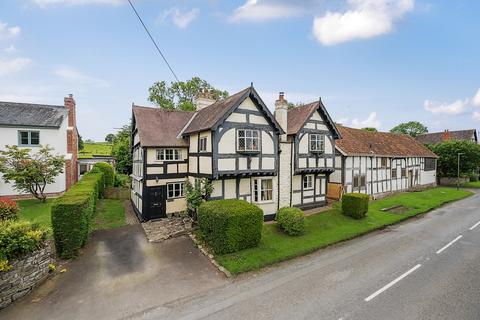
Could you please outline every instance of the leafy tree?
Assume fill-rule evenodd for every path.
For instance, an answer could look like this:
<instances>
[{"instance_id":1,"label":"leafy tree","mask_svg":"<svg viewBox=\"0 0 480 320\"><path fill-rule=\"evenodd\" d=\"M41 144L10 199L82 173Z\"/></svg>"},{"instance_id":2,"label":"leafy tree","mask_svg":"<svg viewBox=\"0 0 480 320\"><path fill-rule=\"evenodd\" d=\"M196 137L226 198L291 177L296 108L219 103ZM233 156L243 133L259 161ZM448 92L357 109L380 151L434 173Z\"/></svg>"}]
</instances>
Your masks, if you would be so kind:
<instances>
[{"instance_id":1,"label":"leafy tree","mask_svg":"<svg viewBox=\"0 0 480 320\"><path fill-rule=\"evenodd\" d=\"M85 142L86 143L92 144L96 142L91 139L86 139Z\"/></svg>"},{"instance_id":2,"label":"leafy tree","mask_svg":"<svg viewBox=\"0 0 480 320\"><path fill-rule=\"evenodd\" d=\"M63 172L65 161L63 156L57 156L50 153L53 149L47 146L41 148L35 153L31 153L29 149L21 149L16 146L7 146L5 150L0 150L0 171L3 175L3 179L7 183L13 182L15 189L22 192L27 192L31 194L36 198L44 202L46 201L45 189L48 184L54 183L56 176Z\"/></svg>"},{"instance_id":3,"label":"leafy tree","mask_svg":"<svg viewBox=\"0 0 480 320\"><path fill-rule=\"evenodd\" d=\"M402 123L396 126L389 131L393 133L406 134L415 137L420 134L427 133L428 133L428 128L424 125L421 123L417 121L409 121L411 122Z\"/></svg>"},{"instance_id":4,"label":"leafy tree","mask_svg":"<svg viewBox=\"0 0 480 320\"><path fill-rule=\"evenodd\" d=\"M161 108L174 110L175 109L189 111L197 110L194 101L201 93L206 95L215 100L219 100L227 97L229 92L219 90L215 88L206 81L198 77L194 77L186 82L181 81L177 82L171 82L169 86L165 81L160 81L153 84L149 89L149 101L150 101L156 104Z\"/></svg>"},{"instance_id":5,"label":"leafy tree","mask_svg":"<svg viewBox=\"0 0 480 320\"><path fill-rule=\"evenodd\" d=\"M81 135L79 133L78 136L78 149L79 151L84 149L84 142Z\"/></svg>"},{"instance_id":6,"label":"leafy tree","mask_svg":"<svg viewBox=\"0 0 480 320\"><path fill-rule=\"evenodd\" d=\"M366 127L361 129L363 130L371 132L378 132L378 130L376 128L372 127Z\"/></svg>"},{"instance_id":7,"label":"leafy tree","mask_svg":"<svg viewBox=\"0 0 480 320\"><path fill-rule=\"evenodd\" d=\"M132 170L132 158L130 142L131 136L131 125L125 125L115 134L115 138L113 140L112 153L116 160L116 171L120 173L126 174L130 174Z\"/></svg>"},{"instance_id":8,"label":"leafy tree","mask_svg":"<svg viewBox=\"0 0 480 320\"><path fill-rule=\"evenodd\" d=\"M187 206L186 213L194 219L196 220L196 216L198 208L202 202L206 201L210 196L213 191L213 187L211 181L207 179L196 179L193 185L188 178L185 183L185 195Z\"/></svg>"},{"instance_id":9,"label":"leafy tree","mask_svg":"<svg viewBox=\"0 0 480 320\"><path fill-rule=\"evenodd\" d=\"M109 134L105 137L105 141L110 143L114 143L113 142L115 138L115 134L109 133L111 134Z\"/></svg>"},{"instance_id":10,"label":"leafy tree","mask_svg":"<svg viewBox=\"0 0 480 320\"><path fill-rule=\"evenodd\" d=\"M288 102L288 109L292 109L300 106L303 106L304 104L303 102L291 103L293 102Z\"/></svg>"},{"instance_id":11,"label":"leafy tree","mask_svg":"<svg viewBox=\"0 0 480 320\"><path fill-rule=\"evenodd\" d=\"M480 145L473 142L467 141L450 140L434 145L429 145L428 147L439 156L437 167L438 175L444 177L457 177L458 153L462 153L460 163L460 174L463 176L468 175L476 171L480 164Z\"/></svg>"}]
</instances>

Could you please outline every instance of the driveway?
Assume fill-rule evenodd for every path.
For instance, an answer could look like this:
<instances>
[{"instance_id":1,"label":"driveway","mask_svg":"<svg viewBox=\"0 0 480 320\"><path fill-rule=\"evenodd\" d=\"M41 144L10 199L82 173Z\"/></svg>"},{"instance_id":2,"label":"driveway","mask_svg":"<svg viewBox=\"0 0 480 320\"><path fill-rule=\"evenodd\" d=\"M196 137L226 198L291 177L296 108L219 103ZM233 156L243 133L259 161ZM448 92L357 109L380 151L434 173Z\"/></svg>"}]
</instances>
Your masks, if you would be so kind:
<instances>
[{"instance_id":1,"label":"driveway","mask_svg":"<svg viewBox=\"0 0 480 320\"><path fill-rule=\"evenodd\" d=\"M26 297L0 312L0 319L116 319L140 315L151 308L179 298L199 294L204 291L226 284L228 280L215 269L186 236L159 243L148 243L141 227L139 224L95 233L80 257L67 265L67 271L48 280Z\"/></svg>"}]
</instances>

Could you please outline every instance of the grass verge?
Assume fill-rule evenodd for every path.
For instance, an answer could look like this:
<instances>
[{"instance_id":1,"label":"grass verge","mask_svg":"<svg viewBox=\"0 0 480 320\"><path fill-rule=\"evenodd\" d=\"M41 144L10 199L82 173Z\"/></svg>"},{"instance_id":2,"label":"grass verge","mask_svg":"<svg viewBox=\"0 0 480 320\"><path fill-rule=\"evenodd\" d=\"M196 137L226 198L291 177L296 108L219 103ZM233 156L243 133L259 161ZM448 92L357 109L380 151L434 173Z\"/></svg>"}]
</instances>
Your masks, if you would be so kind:
<instances>
[{"instance_id":1,"label":"grass verge","mask_svg":"<svg viewBox=\"0 0 480 320\"><path fill-rule=\"evenodd\" d=\"M461 187L466 188L480 188L480 181L475 181L477 182L468 182L461 184Z\"/></svg>"},{"instance_id":2,"label":"grass verge","mask_svg":"<svg viewBox=\"0 0 480 320\"><path fill-rule=\"evenodd\" d=\"M99 230L115 228L127 225L126 224L125 219L124 207L123 204L124 200L114 199L100 199L98 202L94 219L94 230Z\"/></svg>"},{"instance_id":3,"label":"grass verge","mask_svg":"<svg viewBox=\"0 0 480 320\"><path fill-rule=\"evenodd\" d=\"M338 208L305 217L306 231L304 235L296 237L289 236L280 231L275 224L264 224L261 241L258 247L252 248L229 254L215 256L218 262L233 274L256 270L288 259L307 254L324 247L359 236L431 210L449 202L462 199L473 194L466 190L457 190L450 188L436 188L419 192L403 193L379 200L370 202L369 210L365 219L357 220L344 216ZM400 214L384 212L380 209L396 206L401 205L405 207L405 211Z\"/></svg>"}]
</instances>

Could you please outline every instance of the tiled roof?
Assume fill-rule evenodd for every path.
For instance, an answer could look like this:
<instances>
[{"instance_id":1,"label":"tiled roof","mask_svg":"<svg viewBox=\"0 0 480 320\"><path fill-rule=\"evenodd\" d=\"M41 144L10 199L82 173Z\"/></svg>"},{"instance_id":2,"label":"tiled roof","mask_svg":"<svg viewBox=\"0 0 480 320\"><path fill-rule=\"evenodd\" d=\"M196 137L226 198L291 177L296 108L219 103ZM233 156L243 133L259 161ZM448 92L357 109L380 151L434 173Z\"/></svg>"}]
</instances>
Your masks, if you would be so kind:
<instances>
[{"instance_id":1,"label":"tiled roof","mask_svg":"<svg viewBox=\"0 0 480 320\"><path fill-rule=\"evenodd\" d=\"M415 140L425 144L437 144L443 142L447 137L451 140L464 140L471 141L473 136L477 140L476 129L470 129L466 130L463 130L443 132L429 133L418 135Z\"/></svg>"},{"instance_id":2,"label":"tiled roof","mask_svg":"<svg viewBox=\"0 0 480 320\"><path fill-rule=\"evenodd\" d=\"M68 112L65 106L48 105L24 103L8 102L0 102L0 125L17 126L49 127L60 127L63 121L64 117L66 117Z\"/></svg>"},{"instance_id":3,"label":"tiled roof","mask_svg":"<svg viewBox=\"0 0 480 320\"><path fill-rule=\"evenodd\" d=\"M158 146L181 147L187 147L188 143L184 138L177 138L181 131L192 117L194 112L181 111L137 106L133 106L133 112L138 130L141 146Z\"/></svg>"},{"instance_id":4,"label":"tiled roof","mask_svg":"<svg viewBox=\"0 0 480 320\"><path fill-rule=\"evenodd\" d=\"M320 100L305 105L292 108L288 110L288 119L287 123L288 127L287 130L287 134L296 134L301 129L302 129L307 120L308 120L315 110L318 110L322 115L326 123L334 133L334 138L339 138L340 134L337 129L335 124L330 117L327 111Z\"/></svg>"},{"instance_id":5,"label":"tiled roof","mask_svg":"<svg viewBox=\"0 0 480 320\"><path fill-rule=\"evenodd\" d=\"M394 157L428 157L437 158L438 156L413 138L407 135L382 132L372 132L360 129L356 129L337 125L342 137L341 139L336 140L336 145L341 152L347 155L370 155Z\"/></svg>"}]
</instances>

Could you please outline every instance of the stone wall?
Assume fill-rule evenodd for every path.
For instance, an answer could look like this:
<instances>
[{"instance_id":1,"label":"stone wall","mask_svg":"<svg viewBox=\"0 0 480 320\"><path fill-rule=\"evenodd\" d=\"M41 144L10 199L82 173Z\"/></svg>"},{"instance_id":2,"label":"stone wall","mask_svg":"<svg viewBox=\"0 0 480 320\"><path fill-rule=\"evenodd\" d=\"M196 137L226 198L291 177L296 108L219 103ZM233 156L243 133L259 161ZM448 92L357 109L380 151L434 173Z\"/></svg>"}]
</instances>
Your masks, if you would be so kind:
<instances>
[{"instance_id":1,"label":"stone wall","mask_svg":"<svg viewBox=\"0 0 480 320\"><path fill-rule=\"evenodd\" d=\"M53 244L47 243L44 247L32 253L28 254L17 260L9 261L13 268L7 272L0 271L0 309L4 308L10 304L28 293L37 285L44 280L45 280L49 273L49 264L54 262L53 248Z\"/></svg>"},{"instance_id":2,"label":"stone wall","mask_svg":"<svg viewBox=\"0 0 480 320\"><path fill-rule=\"evenodd\" d=\"M441 177L440 180L440 185L456 185L457 183L457 178L455 177ZM460 177L461 178L459 180L460 184L465 183L470 181L469 178L470 177Z\"/></svg>"}]
</instances>

